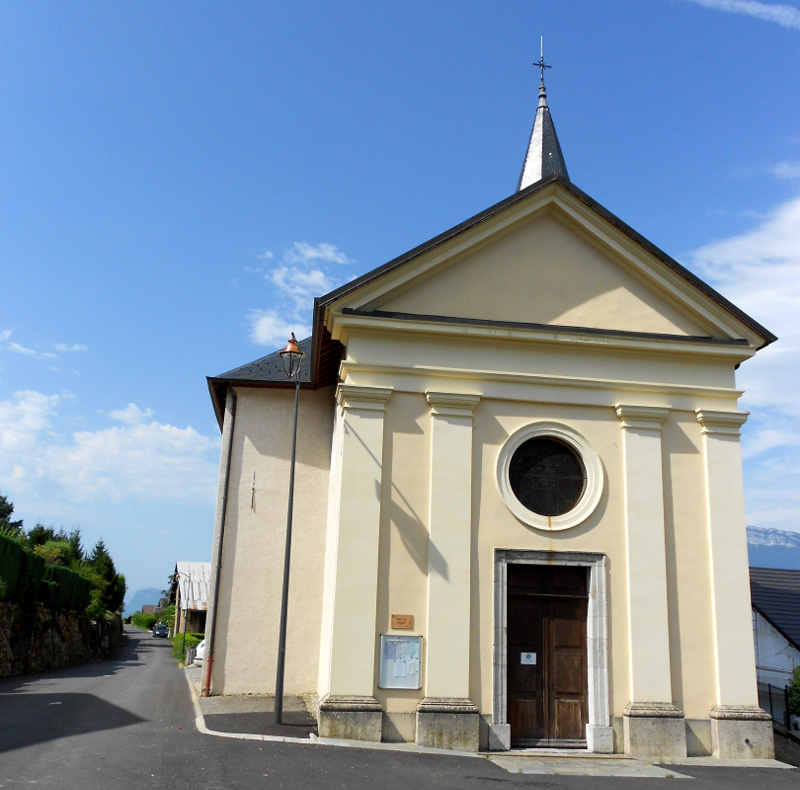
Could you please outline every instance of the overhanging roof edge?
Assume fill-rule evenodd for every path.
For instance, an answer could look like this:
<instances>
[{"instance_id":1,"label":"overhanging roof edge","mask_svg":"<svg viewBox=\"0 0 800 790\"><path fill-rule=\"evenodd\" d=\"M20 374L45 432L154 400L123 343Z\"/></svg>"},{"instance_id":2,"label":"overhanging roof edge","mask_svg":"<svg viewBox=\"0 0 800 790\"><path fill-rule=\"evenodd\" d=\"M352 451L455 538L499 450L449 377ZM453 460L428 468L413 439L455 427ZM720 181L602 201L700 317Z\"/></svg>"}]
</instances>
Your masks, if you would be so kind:
<instances>
[{"instance_id":1,"label":"overhanging roof edge","mask_svg":"<svg viewBox=\"0 0 800 790\"><path fill-rule=\"evenodd\" d=\"M719 293L715 289L644 237L570 181L559 175L553 175L509 196L472 217L348 283L316 299L314 307L314 338L321 328L324 309L333 302L431 250L492 217L518 202L556 182L615 227L687 281L764 339L762 348L774 342L779 338Z\"/></svg>"}]
</instances>

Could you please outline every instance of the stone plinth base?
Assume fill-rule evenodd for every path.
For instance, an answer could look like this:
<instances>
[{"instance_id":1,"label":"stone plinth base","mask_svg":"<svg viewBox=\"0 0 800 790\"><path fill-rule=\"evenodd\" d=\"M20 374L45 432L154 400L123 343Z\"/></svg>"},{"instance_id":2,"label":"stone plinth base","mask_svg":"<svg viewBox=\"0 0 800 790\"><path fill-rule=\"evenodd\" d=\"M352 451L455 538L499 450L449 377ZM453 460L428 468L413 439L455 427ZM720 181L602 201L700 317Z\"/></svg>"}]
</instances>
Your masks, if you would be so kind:
<instances>
[{"instance_id":1,"label":"stone plinth base","mask_svg":"<svg viewBox=\"0 0 800 790\"><path fill-rule=\"evenodd\" d=\"M329 695L320 702L318 716L319 737L381 742L382 709L377 700L368 696L355 696Z\"/></svg>"},{"instance_id":2,"label":"stone plinth base","mask_svg":"<svg viewBox=\"0 0 800 790\"><path fill-rule=\"evenodd\" d=\"M440 698L426 697L418 705L417 714L416 743L421 746L454 750L478 752L479 748L479 710L469 699L453 698Z\"/></svg>"},{"instance_id":3,"label":"stone plinth base","mask_svg":"<svg viewBox=\"0 0 800 790\"><path fill-rule=\"evenodd\" d=\"M595 753L613 753L614 749L613 738L613 730L611 726L606 727L588 724L586 727L586 733L587 747L588 751Z\"/></svg>"},{"instance_id":4,"label":"stone plinth base","mask_svg":"<svg viewBox=\"0 0 800 790\"><path fill-rule=\"evenodd\" d=\"M511 747L511 729L510 724L494 724L489 725L488 736L488 747L489 751L508 751Z\"/></svg>"},{"instance_id":5,"label":"stone plinth base","mask_svg":"<svg viewBox=\"0 0 800 790\"><path fill-rule=\"evenodd\" d=\"M685 759L687 754L684 715L680 710L670 703L650 703L636 702L628 705L624 711L623 721L624 747L625 754L645 759L652 759L665 761Z\"/></svg>"},{"instance_id":6,"label":"stone plinth base","mask_svg":"<svg viewBox=\"0 0 800 790\"><path fill-rule=\"evenodd\" d=\"M713 755L718 758L749 759L774 759L773 729L770 715L756 706L717 706L711 710L711 730Z\"/></svg>"}]
</instances>

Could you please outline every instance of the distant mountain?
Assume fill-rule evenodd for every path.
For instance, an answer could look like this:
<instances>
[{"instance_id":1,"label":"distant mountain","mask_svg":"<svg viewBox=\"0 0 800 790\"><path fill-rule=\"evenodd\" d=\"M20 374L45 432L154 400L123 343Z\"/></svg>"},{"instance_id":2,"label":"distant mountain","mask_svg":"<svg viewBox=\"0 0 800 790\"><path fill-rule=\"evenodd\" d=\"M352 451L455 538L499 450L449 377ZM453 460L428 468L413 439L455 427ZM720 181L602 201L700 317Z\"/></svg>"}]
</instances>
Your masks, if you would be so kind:
<instances>
[{"instance_id":1,"label":"distant mountain","mask_svg":"<svg viewBox=\"0 0 800 790\"><path fill-rule=\"evenodd\" d=\"M161 591L155 588L141 589L136 591L132 598L126 600L124 605L123 616L127 616L141 610L144 605L148 604L157 605L161 596Z\"/></svg>"},{"instance_id":2,"label":"distant mountain","mask_svg":"<svg viewBox=\"0 0 800 790\"><path fill-rule=\"evenodd\" d=\"M749 559L749 563L751 567L790 569L800 570L800 533L769 528L747 526L747 532Z\"/></svg>"}]
</instances>

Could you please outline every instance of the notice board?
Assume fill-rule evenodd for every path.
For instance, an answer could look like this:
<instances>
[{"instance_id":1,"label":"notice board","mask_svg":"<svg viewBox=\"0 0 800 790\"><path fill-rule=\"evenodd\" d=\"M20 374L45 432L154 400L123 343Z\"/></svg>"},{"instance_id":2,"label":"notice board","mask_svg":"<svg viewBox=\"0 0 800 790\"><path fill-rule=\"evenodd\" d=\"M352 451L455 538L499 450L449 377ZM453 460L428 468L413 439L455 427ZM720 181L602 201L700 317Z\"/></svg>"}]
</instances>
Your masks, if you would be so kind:
<instances>
[{"instance_id":1,"label":"notice board","mask_svg":"<svg viewBox=\"0 0 800 790\"><path fill-rule=\"evenodd\" d=\"M382 635L380 637L380 666L378 687L386 689L421 689L422 636L400 635Z\"/></svg>"}]
</instances>

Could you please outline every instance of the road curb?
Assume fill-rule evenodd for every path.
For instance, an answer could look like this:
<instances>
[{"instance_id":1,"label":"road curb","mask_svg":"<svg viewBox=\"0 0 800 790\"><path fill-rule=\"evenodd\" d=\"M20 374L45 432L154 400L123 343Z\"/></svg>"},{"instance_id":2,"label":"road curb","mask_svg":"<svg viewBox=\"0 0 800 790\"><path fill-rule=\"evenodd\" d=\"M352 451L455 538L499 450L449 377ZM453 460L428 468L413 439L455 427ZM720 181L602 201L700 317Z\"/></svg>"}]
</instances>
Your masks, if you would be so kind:
<instances>
[{"instance_id":1,"label":"road curb","mask_svg":"<svg viewBox=\"0 0 800 790\"><path fill-rule=\"evenodd\" d=\"M381 743L321 738L313 734L308 738L300 738L288 736L278 736L248 733L230 733L213 730L207 727L195 690L190 677L184 670L196 716L195 723L198 730L201 734L231 739L267 742L287 743L318 746L395 751L418 754L431 754L441 756L466 757L486 759L483 755L477 753L454 751L421 747L415 744L399 743Z\"/></svg>"}]
</instances>

